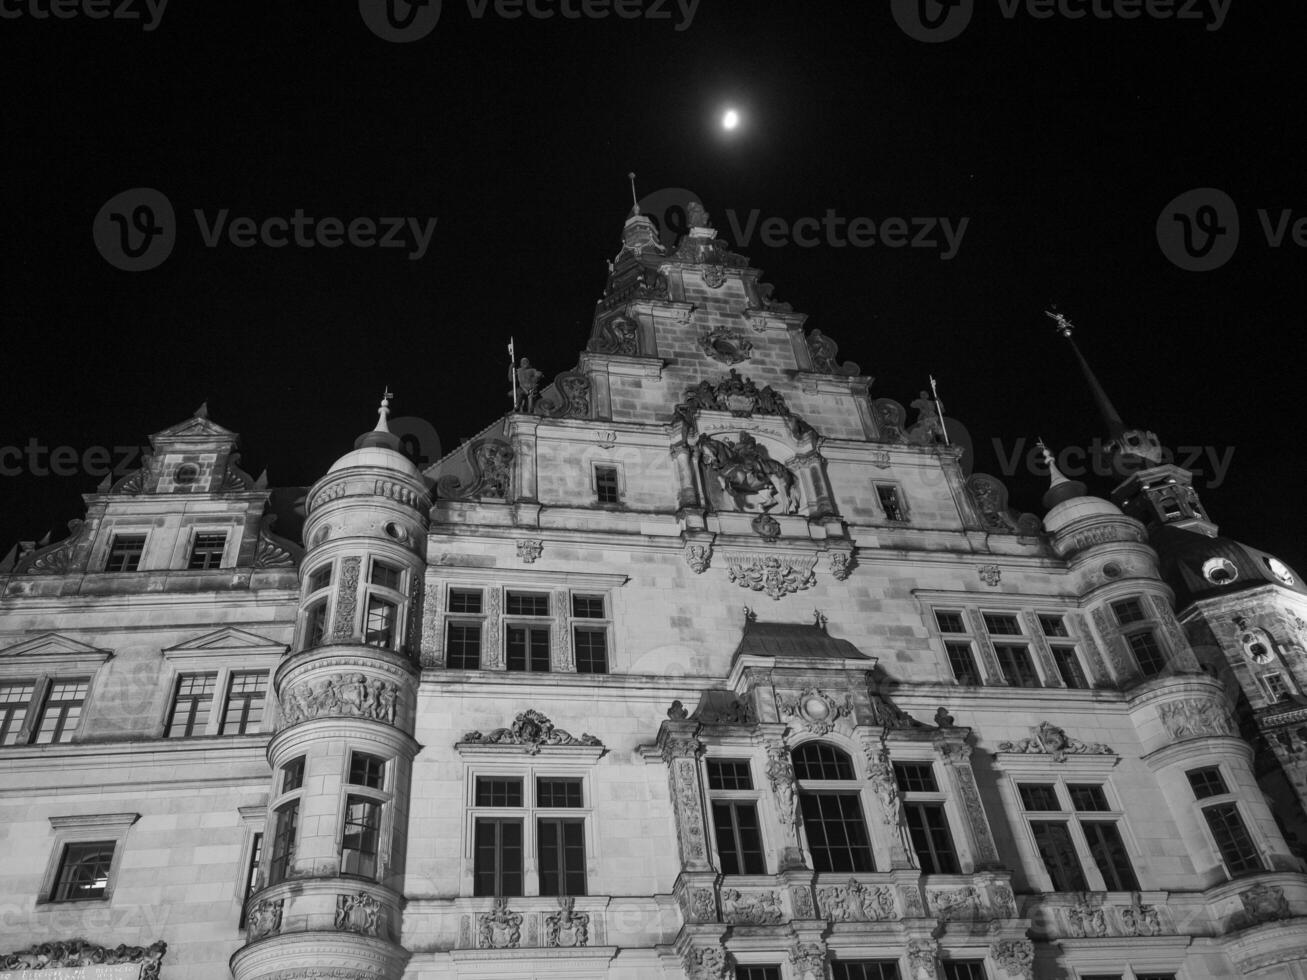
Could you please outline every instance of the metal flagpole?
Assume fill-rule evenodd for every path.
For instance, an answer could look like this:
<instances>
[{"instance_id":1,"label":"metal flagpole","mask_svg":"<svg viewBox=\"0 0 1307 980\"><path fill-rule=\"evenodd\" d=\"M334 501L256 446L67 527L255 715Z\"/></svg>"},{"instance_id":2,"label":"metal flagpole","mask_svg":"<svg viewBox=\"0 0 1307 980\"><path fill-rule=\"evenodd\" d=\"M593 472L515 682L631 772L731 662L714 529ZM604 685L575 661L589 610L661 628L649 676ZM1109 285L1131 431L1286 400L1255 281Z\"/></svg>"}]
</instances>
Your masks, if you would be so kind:
<instances>
[{"instance_id":1,"label":"metal flagpole","mask_svg":"<svg viewBox=\"0 0 1307 980\"><path fill-rule=\"evenodd\" d=\"M938 395L936 381L932 374L929 378L932 394L934 398L936 409L945 443L950 444L944 417L944 411Z\"/></svg>"},{"instance_id":2,"label":"metal flagpole","mask_svg":"<svg viewBox=\"0 0 1307 980\"><path fill-rule=\"evenodd\" d=\"M507 348L510 358L510 378L512 386L513 411L516 412L517 408L518 400L516 378L516 364L514 340L510 335L510 341Z\"/></svg>"}]
</instances>

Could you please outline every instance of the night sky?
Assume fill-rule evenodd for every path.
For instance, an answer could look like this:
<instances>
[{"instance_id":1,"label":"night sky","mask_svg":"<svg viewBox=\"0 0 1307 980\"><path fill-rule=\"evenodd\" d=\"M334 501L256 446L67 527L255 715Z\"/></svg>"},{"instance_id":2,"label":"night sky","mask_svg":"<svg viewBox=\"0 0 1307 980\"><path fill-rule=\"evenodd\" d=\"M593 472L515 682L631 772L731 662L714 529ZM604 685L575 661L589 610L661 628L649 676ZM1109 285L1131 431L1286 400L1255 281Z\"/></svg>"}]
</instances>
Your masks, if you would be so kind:
<instances>
[{"instance_id":1,"label":"night sky","mask_svg":"<svg viewBox=\"0 0 1307 980\"><path fill-rule=\"evenodd\" d=\"M142 0L122 8L140 19L91 19L78 0L69 19L40 17L52 0L0 0L3 155L0 308L6 366L0 412L0 454L0 553L78 517L100 474L35 474L26 447L136 446L207 401L214 420L243 434L244 467L280 486L310 485L371 424L384 385L395 390L394 414L430 419L449 450L506 410L507 338L550 377L576 364L631 202L626 173L635 170L642 197L670 187L693 190L720 230L791 303L876 379L871 393L910 403L933 373L949 412L970 430L979 470L1004 477L1019 508L1038 511L1043 479L998 462L1040 435L1055 448L1085 444L1104 432L1068 348L1042 312L1055 302L1078 326L1076 338L1128 423L1154 429L1171 448L1196 447L1208 458L1196 483L1221 530L1307 570L1300 506L1304 475L1300 368L1307 255L1288 226L1279 249L1267 243L1286 209L1307 218L1302 170L1304 5L1231 0L1218 30L1212 0L1176 0L1201 19L1097 17L1144 8L1143 0L1070 0L1090 16L1039 18L1013 0L978 0L966 31L946 43L922 43L896 24L890 4L701 0L690 21L677 5L624 0L642 19L474 16L467 0L445 0L438 25L423 40L393 44L368 29L357 2L175 2L156 17ZM194 210L236 218L437 219L428 250L414 261L408 248L206 247ZM734 241L728 211L743 225L754 208L764 218L968 219L956 256L928 248ZM1164 255L1155 228L1169 202L1193 188L1222 189L1238 206L1240 247L1219 270L1185 272ZM148 271L122 272L97 251L92 222L114 195L143 186L161 191L177 211L176 248ZM728 136L718 123L727 105L742 111L745 125ZM1235 452L1219 487L1209 459Z\"/></svg>"}]
</instances>

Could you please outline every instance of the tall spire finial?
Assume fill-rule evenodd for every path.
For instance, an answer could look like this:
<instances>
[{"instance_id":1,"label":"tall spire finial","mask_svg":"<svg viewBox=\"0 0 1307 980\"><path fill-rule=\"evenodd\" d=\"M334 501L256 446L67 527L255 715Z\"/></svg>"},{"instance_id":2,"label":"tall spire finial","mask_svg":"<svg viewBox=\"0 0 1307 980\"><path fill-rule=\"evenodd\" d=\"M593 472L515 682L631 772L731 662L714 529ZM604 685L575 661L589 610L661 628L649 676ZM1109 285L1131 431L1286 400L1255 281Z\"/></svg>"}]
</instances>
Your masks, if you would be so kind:
<instances>
[{"instance_id":1,"label":"tall spire finial","mask_svg":"<svg viewBox=\"0 0 1307 980\"><path fill-rule=\"evenodd\" d=\"M1068 479L1060 470L1056 463L1054 456L1040 437L1036 444L1049 471L1050 477L1050 487L1043 497L1044 506L1050 509L1063 501L1087 495L1088 490L1084 483Z\"/></svg>"},{"instance_id":2,"label":"tall spire finial","mask_svg":"<svg viewBox=\"0 0 1307 980\"><path fill-rule=\"evenodd\" d=\"M637 216L641 214L635 182L636 174L630 171L628 178L630 182L633 201L633 215Z\"/></svg>"},{"instance_id":3,"label":"tall spire finial","mask_svg":"<svg viewBox=\"0 0 1307 980\"><path fill-rule=\"evenodd\" d=\"M1055 305L1052 310L1046 311L1045 315L1056 322L1058 332L1068 340L1084 374L1111 438L1119 441L1126 431L1124 423L1108 396L1076 344L1073 337L1075 326L1065 314L1058 312Z\"/></svg>"},{"instance_id":4,"label":"tall spire finial","mask_svg":"<svg viewBox=\"0 0 1307 980\"><path fill-rule=\"evenodd\" d=\"M388 385L385 387L379 409L379 416L377 424L374 431L390 433L387 421L390 413L390 401L394 396Z\"/></svg>"}]
</instances>

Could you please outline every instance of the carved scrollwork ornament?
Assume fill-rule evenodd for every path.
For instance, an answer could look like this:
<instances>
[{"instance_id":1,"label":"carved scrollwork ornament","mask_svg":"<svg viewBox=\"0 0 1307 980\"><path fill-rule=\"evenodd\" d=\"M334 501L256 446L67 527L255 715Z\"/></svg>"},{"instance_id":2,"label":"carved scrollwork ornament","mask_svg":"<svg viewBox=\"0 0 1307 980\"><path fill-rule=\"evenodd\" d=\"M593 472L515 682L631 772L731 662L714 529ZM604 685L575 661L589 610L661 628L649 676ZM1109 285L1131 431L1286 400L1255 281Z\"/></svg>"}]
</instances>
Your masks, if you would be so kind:
<instances>
[{"instance_id":1,"label":"carved scrollwork ornament","mask_svg":"<svg viewBox=\"0 0 1307 980\"><path fill-rule=\"evenodd\" d=\"M1010 977L1019 978L1019 980L1033 980L1034 945L1030 939L997 940L990 946L990 956L999 967Z\"/></svg>"},{"instance_id":2,"label":"carved scrollwork ornament","mask_svg":"<svg viewBox=\"0 0 1307 980\"><path fill-rule=\"evenodd\" d=\"M808 688L797 695L778 697L778 706L782 714L795 719L807 730L818 735L824 735L833 730L839 719L853 716L854 707L852 697L847 693L841 701L817 688Z\"/></svg>"},{"instance_id":3,"label":"carved scrollwork ornament","mask_svg":"<svg viewBox=\"0 0 1307 980\"><path fill-rule=\"evenodd\" d=\"M816 942L800 942L790 947L789 958L796 976L801 980L826 980L827 949L824 943Z\"/></svg>"},{"instance_id":4,"label":"carved scrollwork ornament","mask_svg":"<svg viewBox=\"0 0 1307 980\"><path fill-rule=\"evenodd\" d=\"M510 910L508 897L495 898L492 910L478 916L478 949L519 949L521 938L522 914Z\"/></svg>"},{"instance_id":5,"label":"carved scrollwork ornament","mask_svg":"<svg viewBox=\"0 0 1307 980\"><path fill-rule=\"evenodd\" d=\"M703 574L711 565L712 550L711 545L695 544L689 544L685 547L684 556L687 564L695 574Z\"/></svg>"},{"instance_id":6,"label":"carved scrollwork ornament","mask_svg":"<svg viewBox=\"0 0 1307 980\"><path fill-rule=\"evenodd\" d=\"M1075 754L1086 755L1110 755L1115 754L1111 748L1101 743L1087 743L1070 736L1061 728L1045 720L1037 726L1030 728L1031 736L1017 741L1001 741L998 746L998 752L1037 754L1046 754L1051 756L1054 762L1060 763L1065 761L1069 755Z\"/></svg>"},{"instance_id":7,"label":"carved scrollwork ornament","mask_svg":"<svg viewBox=\"0 0 1307 980\"><path fill-rule=\"evenodd\" d=\"M464 734L459 744L520 746L528 755L538 754L543 746L587 746L602 747L603 743L595 736L588 734L576 737L569 732L557 728L548 717L535 710L528 710L517 715L511 726L497 729L487 733L471 731Z\"/></svg>"},{"instance_id":8,"label":"carved scrollwork ornament","mask_svg":"<svg viewBox=\"0 0 1307 980\"><path fill-rule=\"evenodd\" d=\"M699 347L709 357L723 364L732 365L748 360L753 355L753 344L739 331L720 326L700 336Z\"/></svg>"},{"instance_id":9,"label":"carved scrollwork ornament","mask_svg":"<svg viewBox=\"0 0 1307 980\"><path fill-rule=\"evenodd\" d=\"M366 893L360 893L353 895L337 895L335 927L338 931L346 931L372 937L381 937L385 929L385 920L382 914L384 908L377 899Z\"/></svg>"},{"instance_id":10,"label":"carved scrollwork ornament","mask_svg":"<svg viewBox=\"0 0 1307 980\"><path fill-rule=\"evenodd\" d=\"M906 950L911 980L937 980L938 976L939 952L939 942L934 939L916 939L909 942Z\"/></svg>"},{"instance_id":11,"label":"carved scrollwork ornament","mask_svg":"<svg viewBox=\"0 0 1307 980\"><path fill-rule=\"evenodd\" d=\"M590 914L575 912L575 897L559 897L559 911L546 916L546 946L553 948L563 948L584 947L588 945L589 937Z\"/></svg>"}]
</instances>

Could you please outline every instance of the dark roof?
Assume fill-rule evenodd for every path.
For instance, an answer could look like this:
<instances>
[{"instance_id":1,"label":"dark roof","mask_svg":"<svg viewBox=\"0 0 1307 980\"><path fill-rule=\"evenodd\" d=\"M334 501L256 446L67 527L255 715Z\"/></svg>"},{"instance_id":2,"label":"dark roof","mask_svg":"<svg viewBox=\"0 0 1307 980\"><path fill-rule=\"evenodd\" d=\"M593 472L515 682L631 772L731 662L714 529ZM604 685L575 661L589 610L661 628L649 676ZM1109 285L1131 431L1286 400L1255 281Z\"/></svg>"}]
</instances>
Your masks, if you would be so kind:
<instances>
[{"instance_id":1,"label":"dark roof","mask_svg":"<svg viewBox=\"0 0 1307 980\"><path fill-rule=\"evenodd\" d=\"M824 628L811 624L793 624L746 621L742 639L733 656L733 660L745 655L776 657L793 657L809 659L871 659L862 653L849 641L831 637Z\"/></svg>"},{"instance_id":2,"label":"dark roof","mask_svg":"<svg viewBox=\"0 0 1307 980\"><path fill-rule=\"evenodd\" d=\"M1307 585L1297 570L1289 569L1294 583L1285 583L1272 572L1271 561L1278 561L1273 555L1226 537L1213 537L1176 527L1160 527L1150 533L1150 543L1159 551L1161 576L1176 592L1177 608L1183 608L1194 601L1219 595L1230 594L1271 584L1307 596ZM1203 574L1203 566L1212 559L1225 559L1235 568L1236 576L1229 582L1212 582Z\"/></svg>"}]
</instances>

